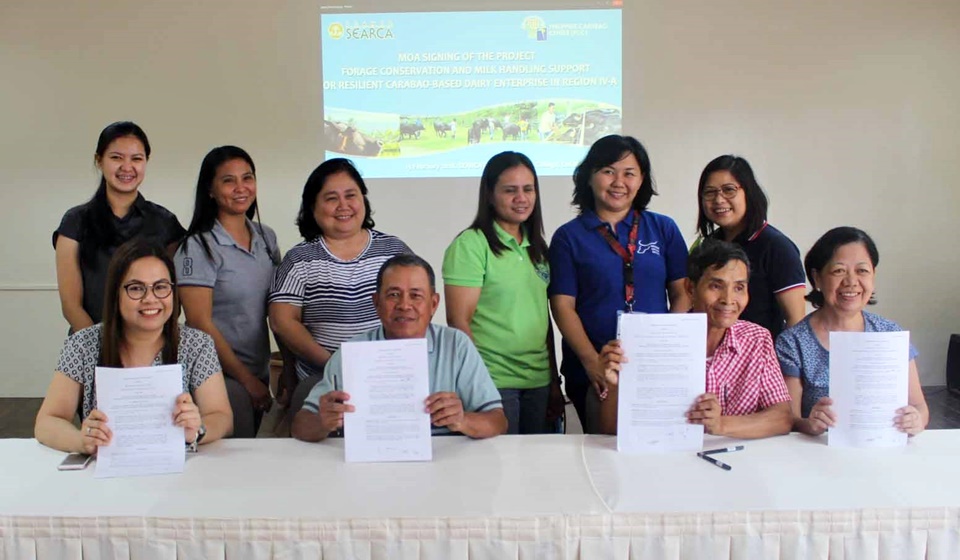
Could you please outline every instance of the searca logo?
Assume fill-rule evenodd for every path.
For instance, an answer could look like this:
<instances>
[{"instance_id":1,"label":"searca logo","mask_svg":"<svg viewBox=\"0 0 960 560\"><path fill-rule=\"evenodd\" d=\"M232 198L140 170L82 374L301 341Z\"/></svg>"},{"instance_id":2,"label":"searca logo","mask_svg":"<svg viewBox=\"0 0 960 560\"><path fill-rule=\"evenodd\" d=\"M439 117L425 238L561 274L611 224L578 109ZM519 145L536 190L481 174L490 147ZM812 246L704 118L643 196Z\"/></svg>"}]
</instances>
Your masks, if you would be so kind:
<instances>
[{"instance_id":1,"label":"searca logo","mask_svg":"<svg viewBox=\"0 0 960 560\"><path fill-rule=\"evenodd\" d=\"M356 22L345 24L337 22L333 23L328 26L328 35L335 40L343 39L348 40L390 40L395 38L393 31L393 22L370 22Z\"/></svg>"}]
</instances>

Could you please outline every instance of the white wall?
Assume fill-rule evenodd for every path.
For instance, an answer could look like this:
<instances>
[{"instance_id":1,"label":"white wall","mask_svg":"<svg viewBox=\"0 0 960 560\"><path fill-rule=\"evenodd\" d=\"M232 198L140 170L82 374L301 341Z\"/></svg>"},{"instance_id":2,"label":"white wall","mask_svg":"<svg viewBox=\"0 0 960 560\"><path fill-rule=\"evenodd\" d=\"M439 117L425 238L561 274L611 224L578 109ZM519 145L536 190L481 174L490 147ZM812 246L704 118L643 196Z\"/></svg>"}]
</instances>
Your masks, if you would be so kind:
<instances>
[{"instance_id":1,"label":"white wall","mask_svg":"<svg viewBox=\"0 0 960 560\"><path fill-rule=\"evenodd\" d=\"M766 0L654 0L628 3L624 11L626 132L640 138L650 151L661 194L651 208L675 217L690 242L696 215L695 186L702 166L717 154L735 152L749 158L772 201L770 219L805 251L819 235L834 225L858 225L874 235L881 250L876 311L911 329L925 385L943 383L947 337L960 329L960 296L952 286L960 270L953 243L960 191L954 187L960 174L960 72L960 3L950 0L907 3L879 0L770 2ZM0 396L42 396L67 325L59 314L50 234L67 208L90 198L98 179L91 162L97 134L107 122L134 119L148 131L154 150L142 192L189 222L198 163L209 148L229 142L248 148L257 163L263 221L277 228L284 248L298 241L293 221L305 177L318 163L321 119L317 3L302 1L280 3L168 0L163 2L10 0L0 3L0 219L0 315L5 319L0 344ZM398 235L438 267L446 244L473 217L476 180L369 181L378 228ZM570 180L555 177L542 182L548 233L569 218ZM383 1L384 10L398 10L409 3Z\"/></svg>"}]
</instances>

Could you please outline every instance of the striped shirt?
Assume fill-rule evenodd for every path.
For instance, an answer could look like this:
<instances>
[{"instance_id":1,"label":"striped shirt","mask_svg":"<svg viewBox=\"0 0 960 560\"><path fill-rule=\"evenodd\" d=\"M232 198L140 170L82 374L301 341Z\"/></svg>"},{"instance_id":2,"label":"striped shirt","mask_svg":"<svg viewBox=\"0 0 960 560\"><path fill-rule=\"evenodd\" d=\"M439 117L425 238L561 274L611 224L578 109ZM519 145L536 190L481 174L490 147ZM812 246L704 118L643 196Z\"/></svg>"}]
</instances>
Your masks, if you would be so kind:
<instances>
[{"instance_id":1,"label":"striped shirt","mask_svg":"<svg viewBox=\"0 0 960 560\"><path fill-rule=\"evenodd\" d=\"M769 330L741 319L728 328L720 344L707 364L706 391L717 396L724 416L749 415L763 410L781 402L789 402L791 398L784 381Z\"/></svg>"},{"instance_id":2,"label":"striped shirt","mask_svg":"<svg viewBox=\"0 0 960 560\"><path fill-rule=\"evenodd\" d=\"M286 254L276 274L269 299L269 303L287 303L301 308L301 320L315 341L331 353L335 352L341 343L363 332L377 328L380 324L372 299L376 286L376 276L382 264L394 255L413 252L399 238L369 229L370 241L357 257L348 261L341 260L330 252L321 236L313 240L299 243ZM322 370L298 359L297 374L300 379L323 374Z\"/></svg>"}]
</instances>

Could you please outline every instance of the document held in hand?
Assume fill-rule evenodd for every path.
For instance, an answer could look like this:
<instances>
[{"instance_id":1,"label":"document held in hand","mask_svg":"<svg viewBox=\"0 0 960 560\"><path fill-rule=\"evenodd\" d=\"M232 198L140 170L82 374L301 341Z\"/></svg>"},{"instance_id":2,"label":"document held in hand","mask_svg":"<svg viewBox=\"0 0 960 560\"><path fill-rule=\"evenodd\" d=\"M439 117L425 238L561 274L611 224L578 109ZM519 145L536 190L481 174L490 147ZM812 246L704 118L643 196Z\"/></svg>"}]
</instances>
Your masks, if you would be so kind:
<instances>
[{"instance_id":1,"label":"document held in hand","mask_svg":"<svg viewBox=\"0 0 960 560\"><path fill-rule=\"evenodd\" d=\"M184 428L175 425L174 418L177 397L183 392L181 365L174 364L153 367L131 368L114 368L96 367L95 382L97 394L97 408L107 415L107 425L113 432L111 444L98 448L95 475L98 478L178 473L183 471L185 459Z\"/></svg>"},{"instance_id":2,"label":"document held in hand","mask_svg":"<svg viewBox=\"0 0 960 560\"><path fill-rule=\"evenodd\" d=\"M894 332L830 332L829 377L829 394L833 401L832 409L837 416L837 424L828 430L828 445L850 447L891 447L907 445L908 436L894 427L895 411L908 404L909 352L909 331Z\"/></svg>"},{"instance_id":3,"label":"document held in hand","mask_svg":"<svg viewBox=\"0 0 960 560\"><path fill-rule=\"evenodd\" d=\"M349 403L355 407L355 412L344 413L345 460L350 462L428 461L432 459L431 427L429 414L425 410L425 401L429 394L428 348L426 338L377 341L347 342L341 345L343 381L343 390L350 395Z\"/></svg>"},{"instance_id":4,"label":"document held in hand","mask_svg":"<svg viewBox=\"0 0 960 560\"><path fill-rule=\"evenodd\" d=\"M700 451L703 443L703 426L688 423L685 415L697 397L705 391L706 318L704 314L687 313L683 314L620 314L618 328L619 338L628 361L622 367L619 377L617 445L619 451L632 454L674 451Z\"/></svg>"}]
</instances>

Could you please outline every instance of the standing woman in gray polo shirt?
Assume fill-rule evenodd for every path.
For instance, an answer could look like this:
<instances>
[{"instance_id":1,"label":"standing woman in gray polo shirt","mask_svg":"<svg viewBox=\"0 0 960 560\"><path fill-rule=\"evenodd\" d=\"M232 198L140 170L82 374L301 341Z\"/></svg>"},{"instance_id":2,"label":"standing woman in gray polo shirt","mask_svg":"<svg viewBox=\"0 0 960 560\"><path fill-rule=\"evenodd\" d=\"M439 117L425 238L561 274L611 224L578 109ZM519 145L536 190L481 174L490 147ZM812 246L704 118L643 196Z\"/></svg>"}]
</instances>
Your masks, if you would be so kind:
<instances>
[{"instance_id":1,"label":"standing woman in gray polo shirt","mask_svg":"<svg viewBox=\"0 0 960 560\"><path fill-rule=\"evenodd\" d=\"M255 437L264 412L270 409L272 400L269 389L270 342L267 321L267 298L280 257L275 232L260 223L256 200L257 188L254 162L247 152L236 146L223 146L211 150L202 162L197 184L194 214L185 239L175 257L179 295L185 312L187 325L203 330L213 338L224 373L227 391L234 417L233 437Z\"/></svg>"}]
</instances>

